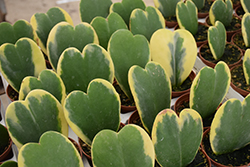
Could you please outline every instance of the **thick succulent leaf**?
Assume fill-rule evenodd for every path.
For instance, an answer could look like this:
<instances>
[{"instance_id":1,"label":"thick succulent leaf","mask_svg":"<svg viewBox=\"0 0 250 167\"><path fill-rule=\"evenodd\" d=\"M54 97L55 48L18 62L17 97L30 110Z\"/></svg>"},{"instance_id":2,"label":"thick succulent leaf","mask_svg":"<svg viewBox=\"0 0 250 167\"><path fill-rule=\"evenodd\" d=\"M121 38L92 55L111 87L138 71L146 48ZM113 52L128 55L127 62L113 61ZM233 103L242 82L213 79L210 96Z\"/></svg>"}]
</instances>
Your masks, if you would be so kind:
<instances>
[{"instance_id":1,"label":"thick succulent leaf","mask_svg":"<svg viewBox=\"0 0 250 167\"><path fill-rule=\"evenodd\" d=\"M118 130L120 123L120 99L118 94L110 82L102 79L95 79L90 82L88 87L87 94L81 91L74 91L69 94L65 100L64 107L64 111L66 119L69 125L72 129L83 141L89 145L91 145L93 139L96 134L100 131L104 129L110 129L116 131Z\"/></svg>"},{"instance_id":2,"label":"thick succulent leaf","mask_svg":"<svg viewBox=\"0 0 250 167\"><path fill-rule=\"evenodd\" d=\"M93 79L97 78L101 78L113 83L114 77L114 66L111 58L109 54L105 49L98 45L93 43L85 46L82 53L75 48L69 48L64 51L60 57L58 62L57 73L62 79L65 85L67 94L74 90L80 90L86 92L88 85Z\"/></svg>"},{"instance_id":3,"label":"thick succulent leaf","mask_svg":"<svg viewBox=\"0 0 250 167\"><path fill-rule=\"evenodd\" d=\"M38 78L30 76L25 77L22 82L21 85L19 93L19 100L24 100L30 91L34 90L35 89L42 89L49 92L50 93L62 104L63 103L66 96L66 90L64 84L62 80L58 74L51 70L45 69L47 70L43 70L39 75Z\"/></svg>"},{"instance_id":4,"label":"thick succulent leaf","mask_svg":"<svg viewBox=\"0 0 250 167\"><path fill-rule=\"evenodd\" d=\"M217 0L215 1L214 1L210 8L209 13L209 18L212 25L215 25L215 22L218 20L223 23L223 24L225 27L229 25L231 23L233 15L233 5L231 0Z\"/></svg>"},{"instance_id":5,"label":"thick succulent leaf","mask_svg":"<svg viewBox=\"0 0 250 167\"><path fill-rule=\"evenodd\" d=\"M8 131L4 125L0 124L0 132L1 136L0 141L1 154L0 154L1 156L3 152L1 152L5 150L1 150L7 148L9 146L10 142L10 137L8 133ZM3 159L0 161L4 160L5 160L5 159L1 157Z\"/></svg>"},{"instance_id":6,"label":"thick succulent leaf","mask_svg":"<svg viewBox=\"0 0 250 167\"><path fill-rule=\"evenodd\" d=\"M152 35L156 30L160 29L165 28L165 22L164 18L158 9L154 7L150 6L147 6L145 10L139 9L134 9L131 14L130 21L130 29L131 31L134 35L139 34L144 35L148 40L149 41Z\"/></svg>"},{"instance_id":7,"label":"thick succulent leaf","mask_svg":"<svg viewBox=\"0 0 250 167\"><path fill-rule=\"evenodd\" d=\"M121 2L117 2L112 4L110 7L110 12L115 12L119 14L123 19L129 28L130 19L130 16L133 10L137 8L144 10L145 10L146 6L143 0L122 0Z\"/></svg>"},{"instance_id":8,"label":"thick succulent leaf","mask_svg":"<svg viewBox=\"0 0 250 167\"><path fill-rule=\"evenodd\" d=\"M202 9L205 5L205 0L192 0L198 9Z\"/></svg>"},{"instance_id":9,"label":"thick succulent leaf","mask_svg":"<svg viewBox=\"0 0 250 167\"><path fill-rule=\"evenodd\" d=\"M171 84L170 80L163 69L160 64L153 62L149 62L144 69L136 65L131 67L129 71L128 79L129 83L136 105L139 114L144 127L151 135L151 132L154 120L157 114L164 109L170 108L171 100Z\"/></svg>"},{"instance_id":10,"label":"thick succulent leaf","mask_svg":"<svg viewBox=\"0 0 250 167\"><path fill-rule=\"evenodd\" d=\"M250 83L250 49L247 49L244 55L243 62L243 70L245 79L247 84L249 85Z\"/></svg>"},{"instance_id":11,"label":"thick succulent leaf","mask_svg":"<svg viewBox=\"0 0 250 167\"><path fill-rule=\"evenodd\" d=\"M250 13L245 13L242 18L241 24L242 26L242 34L244 42L247 48L248 47L250 46L250 28L249 30L250 22Z\"/></svg>"},{"instance_id":12,"label":"thick succulent leaf","mask_svg":"<svg viewBox=\"0 0 250 167\"><path fill-rule=\"evenodd\" d=\"M41 48L43 52L47 55L47 47L46 47L48 36L52 28L58 23L63 21L67 22L73 26L73 22L70 16L66 11L59 7L52 7L45 13L35 13L31 18L30 22L33 28L36 33L36 40L38 44Z\"/></svg>"},{"instance_id":13,"label":"thick succulent leaf","mask_svg":"<svg viewBox=\"0 0 250 167\"><path fill-rule=\"evenodd\" d=\"M68 125L65 119L62 106L58 100L52 95L46 91L39 89L37 89L30 92L27 96L23 102L22 100L13 102L7 107L6 112L6 124L10 135L13 141L19 149L25 144L29 142L38 142L40 137L43 133L47 131L52 130L60 132L66 136L68 136Z\"/></svg>"},{"instance_id":14,"label":"thick succulent leaf","mask_svg":"<svg viewBox=\"0 0 250 167\"><path fill-rule=\"evenodd\" d=\"M40 49L34 41L28 38L25 37L20 39L14 44L6 43L0 46L0 70L2 74L8 83L12 86L14 90L19 91L22 80L27 76L35 76L37 77L42 70L46 69L45 59L44 58L43 54Z\"/></svg>"},{"instance_id":15,"label":"thick succulent leaf","mask_svg":"<svg viewBox=\"0 0 250 167\"><path fill-rule=\"evenodd\" d=\"M176 6L178 2L183 1L181 0L154 0L154 4L157 9L159 9L159 10L162 14L164 17L165 18L169 17L170 16L174 16L176 13Z\"/></svg>"},{"instance_id":16,"label":"thick succulent leaf","mask_svg":"<svg viewBox=\"0 0 250 167\"><path fill-rule=\"evenodd\" d=\"M101 16L105 18L109 15L109 9L112 4L112 1L110 0L81 0L80 3L80 13L81 21L84 22L90 23L94 17L95 18L97 16Z\"/></svg>"},{"instance_id":17,"label":"thick succulent leaf","mask_svg":"<svg viewBox=\"0 0 250 167\"><path fill-rule=\"evenodd\" d=\"M221 61L216 64L216 65L214 69L207 67L208 66L202 68L197 75L192 83L192 85L190 91L190 98L189 103L191 108L195 110L200 114L202 118L205 118L212 115L216 110L216 109L220 104L226 95L229 89L231 80L231 75L230 70L226 63L222 61Z\"/></svg>"},{"instance_id":18,"label":"thick succulent leaf","mask_svg":"<svg viewBox=\"0 0 250 167\"><path fill-rule=\"evenodd\" d=\"M98 133L94 139L91 149L91 152L93 164L94 167L150 167L154 167L155 157L155 153L152 142L150 138L146 132L140 127L136 125L128 124L119 131L119 133L109 130L104 130Z\"/></svg>"},{"instance_id":19,"label":"thick succulent leaf","mask_svg":"<svg viewBox=\"0 0 250 167\"><path fill-rule=\"evenodd\" d=\"M84 167L83 162L80 155L75 147L71 141L60 133L53 131L50 131L43 133L39 141L39 143L29 143L23 146L20 150L18 156L18 166L21 167L45 167L43 166L50 167L60 166L63 167Z\"/></svg>"},{"instance_id":20,"label":"thick succulent leaf","mask_svg":"<svg viewBox=\"0 0 250 167\"><path fill-rule=\"evenodd\" d=\"M74 27L69 24L70 23L64 22L62 22L57 24L57 25L53 27L49 35L47 42L47 51L49 60L54 70L58 69L57 68L57 64L60 56L64 50L70 47L74 47L81 51L82 51L85 46L90 43L94 43L99 44L98 37L95 31L91 25L87 23L83 23L83 22L79 24Z\"/></svg>"},{"instance_id":21,"label":"thick succulent leaf","mask_svg":"<svg viewBox=\"0 0 250 167\"><path fill-rule=\"evenodd\" d=\"M181 29L185 29L192 33L194 36L197 33L198 29L198 11L195 5L191 0L187 0L186 2L180 2L177 4L176 11L176 16L178 24Z\"/></svg>"},{"instance_id":22,"label":"thick succulent leaf","mask_svg":"<svg viewBox=\"0 0 250 167\"><path fill-rule=\"evenodd\" d=\"M16 161L9 160L4 162L0 165L0 167L18 167L18 165Z\"/></svg>"},{"instance_id":23,"label":"thick succulent leaf","mask_svg":"<svg viewBox=\"0 0 250 167\"><path fill-rule=\"evenodd\" d=\"M116 30L121 29L128 29L128 28L121 16L114 12L113 12L106 18L104 18L100 16L95 17L90 24L95 30L98 36L99 41L100 45L106 49L107 49L108 42L111 36Z\"/></svg>"},{"instance_id":24,"label":"thick succulent leaf","mask_svg":"<svg viewBox=\"0 0 250 167\"><path fill-rule=\"evenodd\" d=\"M250 11L250 1L248 0L240 0L241 5L243 9L245 12L245 13L249 13Z\"/></svg>"},{"instance_id":25,"label":"thick succulent leaf","mask_svg":"<svg viewBox=\"0 0 250 167\"><path fill-rule=\"evenodd\" d=\"M167 29L162 29L155 32L151 38L150 45L152 60L156 62L160 63L165 70L171 81L172 86L177 86L182 84L191 72L193 67L196 60L197 52L197 48L195 40L191 33L188 31L183 29L179 29L173 32Z\"/></svg>"},{"instance_id":26,"label":"thick succulent leaf","mask_svg":"<svg viewBox=\"0 0 250 167\"><path fill-rule=\"evenodd\" d=\"M108 52L109 52L114 64L115 72L115 77L121 88L127 96L131 99L133 99L130 88L128 82L128 72L130 68L134 65L137 65L144 68L146 64L150 61L150 53L149 44L147 40L144 36L140 35L137 35L133 36L133 34L128 30L117 30L111 37L109 41L108 48Z\"/></svg>"},{"instance_id":27,"label":"thick succulent leaf","mask_svg":"<svg viewBox=\"0 0 250 167\"><path fill-rule=\"evenodd\" d=\"M29 22L25 20L17 20L13 25L13 26L8 22L4 22L0 23L0 45L5 44L3 43L8 43L15 44L20 38L25 37L29 38L33 40L34 38L34 34L33 29Z\"/></svg>"},{"instance_id":28,"label":"thick succulent leaf","mask_svg":"<svg viewBox=\"0 0 250 167\"><path fill-rule=\"evenodd\" d=\"M193 161L198 151L202 138L203 129L202 120L199 114L195 110L191 109L186 109L182 110L179 118L174 111L170 109L167 109L160 112L157 116L154 123L152 133L152 139L155 149L156 159L161 166L168 166L181 167L186 166Z\"/></svg>"},{"instance_id":29,"label":"thick succulent leaf","mask_svg":"<svg viewBox=\"0 0 250 167\"><path fill-rule=\"evenodd\" d=\"M211 51L214 59L217 60L221 58L223 56L226 44L226 30L224 26L220 21L216 21L216 22L214 26L210 26L208 30L208 44Z\"/></svg>"},{"instance_id":30,"label":"thick succulent leaf","mask_svg":"<svg viewBox=\"0 0 250 167\"><path fill-rule=\"evenodd\" d=\"M230 99L223 104L217 111L212 122L210 132L210 142L212 149L215 154L221 154L231 152L235 150L239 149L249 144L250 142L250 131L249 133L250 127L250 95L248 95L244 100L243 102L239 101L239 100L234 98Z\"/></svg>"}]
</instances>

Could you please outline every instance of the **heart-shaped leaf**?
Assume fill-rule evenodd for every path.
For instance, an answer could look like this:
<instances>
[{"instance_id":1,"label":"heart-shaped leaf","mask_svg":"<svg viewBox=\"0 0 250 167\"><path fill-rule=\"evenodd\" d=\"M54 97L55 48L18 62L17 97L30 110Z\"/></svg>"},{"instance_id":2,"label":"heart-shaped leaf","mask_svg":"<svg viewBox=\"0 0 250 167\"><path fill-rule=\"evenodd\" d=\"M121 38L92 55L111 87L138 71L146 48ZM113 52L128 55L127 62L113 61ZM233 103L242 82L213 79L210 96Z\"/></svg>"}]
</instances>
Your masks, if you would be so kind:
<instances>
[{"instance_id":1,"label":"heart-shaped leaf","mask_svg":"<svg viewBox=\"0 0 250 167\"><path fill-rule=\"evenodd\" d=\"M184 29L179 29L173 32L167 29L160 29L155 32L151 38L150 45L152 60L156 62L160 63L165 70L171 81L172 86L177 86L181 85L190 74L195 63L197 55L197 48L196 43L194 38L190 32Z\"/></svg>"},{"instance_id":2,"label":"heart-shaped leaf","mask_svg":"<svg viewBox=\"0 0 250 167\"><path fill-rule=\"evenodd\" d=\"M5 44L3 43L8 43L15 44L20 38L25 37L29 38L33 40L34 38L34 34L33 29L31 25L28 21L24 20L17 20L13 25L13 26L9 23L8 22L4 22L0 23L0 45Z\"/></svg>"},{"instance_id":3,"label":"heart-shaped leaf","mask_svg":"<svg viewBox=\"0 0 250 167\"><path fill-rule=\"evenodd\" d=\"M59 102L63 103L66 96L66 90L64 84L62 80L58 74L51 70L45 69L47 70L43 70L39 75L38 78L29 76L25 77L22 82L19 93L19 100L24 100L29 92L35 89L42 89L47 91L53 95Z\"/></svg>"},{"instance_id":4,"label":"heart-shaped leaf","mask_svg":"<svg viewBox=\"0 0 250 167\"><path fill-rule=\"evenodd\" d=\"M215 25L215 23L217 20L221 22L225 27L229 25L231 23L233 15L233 5L231 0L217 0L212 3L212 4L209 11L209 18L212 25Z\"/></svg>"},{"instance_id":5,"label":"heart-shaped leaf","mask_svg":"<svg viewBox=\"0 0 250 167\"><path fill-rule=\"evenodd\" d=\"M248 47L250 46L250 32L249 28L250 24L250 13L245 13L242 18L241 24L242 26L242 35L244 42L247 48Z\"/></svg>"},{"instance_id":6,"label":"heart-shaped leaf","mask_svg":"<svg viewBox=\"0 0 250 167\"><path fill-rule=\"evenodd\" d=\"M43 52L47 55L47 47L46 47L48 36L51 30L56 24L60 22L65 21L72 25L73 27L73 22L70 16L66 11L59 7L52 7L46 12L48 13L36 13L32 16L30 21L33 28L36 33L36 40L38 44L41 48Z\"/></svg>"},{"instance_id":7,"label":"heart-shaped leaf","mask_svg":"<svg viewBox=\"0 0 250 167\"><path fill-rule=\"evenodd\" d=\"M130 19L130 29L131 31L134 35L139 34L144 35L150 42L150 39L152 35L156 30L160 29L165 28L165 22L164 18L161 13L157 8L151 6L147 6L149 7L146 7L145 11L141 9L134 9L131 14Z\"/></svg>"},{"instance_id":8,"label":"heart-shaped leaf","mask_svg":"<svg viewBox=\"0 0 250 167\"><path fill-rule=\"evenodd\" d=\"M249 13L250 11L250 1L246 0L240 0L241 5L245 13Z\"/></svg>"},{"instance_id":9,"label":"heart-shaped leaf","mask_svg":"<svg viewBox=\"0 0 250 167\"><path fill-rule=\"evenodd\" d=\"M250 49L247 49L245 53L244 52L243 65L243 70L245 79L247 84L249 85L250 81Z\"/></svg>"},{"instance_id":10,"label":"heart-shaped leaf","mask_svg":"<svg viewBox=\"0 0 250 167\"><path fill-rule=\"evenodd\" d=\"M63 109L59 101L52 95L46 91L39 89L37 89L30 92L26 97L25 101L17 101L13 102L7 107L6 112L6 124L10 135L13 141L19 149L25 144L29 142L37 142L42 134L47 131L52 130L60 132L66 136L68 136L68 125L66 121L64 116Z\"/></svg>"},{"instance_id":11,"label":"heart-shaped leaf","mask_svg":"<svg viewBox=\"0 0 250 167\"><path fill-rule=\"evenodd\" d=\"M84 167L81 157L77 150L73 144L68 138L57 132L53 131L50 131L43 133L39 141L39 143L29 143L23 146L20 150L18 156L18 166L22 167L26 166L32 167L30 166L37 167L45 167L43 166L50 167L61 166L61 167L65 166L70 167Z\"/></svg>"},{"instance_id":12,"label":"heart-shaped leaf","mask_svg":"<svg viewBox=\"0 0 250 167\"><path fill-rule=\"evenodd\" d=\"M112 3L112 1L110 0L81 0L80 3L80 13L81 21L84 22L90 23L94 17L95 18L97 16L101 16L105 18L107 17L109 13L109 9Z\"/></svg>"},{"instance_id":13,"label":"heart-shaped leaf","mask_svg":"<svg viewBox=\"0 0 250 167\"><path fill-rule=\"evenodd\" d=\"M176 13L176 6L178 2L183 1L181 0L154 0L154 4L156 8L160 10L160 11L164 17L165 18L169 17L170 16L174 16Z\"/></svg>"},{"instance_id":14,"label":"heart-shaped leaf","mask_svg":"<svg viewBox=\"0 0 250 167\"><path fill-rule=\"evenodd\" d=\"M121 2L117 2L112 4L110 7L110 12L115 12L119 14L123 19L129 28L130 16L131 14L134 9L138 8L144 10L145 10L146 6L144 2L142 1L144 0L122 0Z\"/></svg>"},{"instance_id":15,"label":"heart-shaped leaf","mask_svg":"<svg viewBox=\"0 0 250 167\"><path fill-rule=\"evenodd\" d=\"M106 49L107 49L108 42L111 36L116 30L121 29L128 29L124 21L121 16L116 13L111 13L107 18L107 19L104 18L99 16L94 18L90 24L95 30L98 36L99 41L100 45Z\"/></svg>"},{"instance_id":16,"label":"heart-shaped leaf","mask_svg":"<svg viewBox=\"0 0 250 167\"><path fill-rule=\"evenodd\" d=\"M100 131L104 129L110 129L116 131L118 130L120 123L120 99L118 94L114 88L111 83L103 79L95 79L90 82L88 87L87 94L81 91L74 91L69 94L65 100L64 107L64 111L66 119L68 123L72 129L83 141L89 145L91 145L93 139L96 134Z\"/></svg>"},{"instance_id":17,"label":"heart-shaped leaf","mask_svg":"<svg viewBox=\"0 0 250 167\"><path fill-rule=\"evenodd\" d=\"M186 0L188 1L182 2L177 3L176 10L176 16L178 24L180 28L185 29L192 33L194 36L198 31L198 12L197 8L194 3L190 0Z\"/></svg>"},{"instance_id":18,"label":"heart-shaped leaf","mask_svg":"<svg viewBox=\"0 0 250 167\"><path fill-rule=\"evenodd\" d=\"M216 21L215 25L214 26L210 26L208 30L208 44L211 51L214 59L216 60L221 58L223 56L226 44L226 30L224 26L220 21Z\"/></svg>"},{"instance_id":19,"label":"heart-shaped leaf","mask_svg":"<svg viewBox=\"0 0 250 167\"><path fill-rule=\"evenodd\" d=\"M140 127L136 125L129 124L120 129L119 133L109 130L103 130L96 135L93 141L91 152L93 164L96 167L108 167L113 166L118 167L154 167L155 157L155 153L152 142L147 133Z\"/></svg>"},{"instance_id":20,"label":"heart-shaped leaf","mask_svg":"<svg viewBox=\"0 0 250 167\"><path fill-rule=\"evenodd\" d=\"M179 167L186 166L193 161L198 150L202 139L203 129L202 120L199 114L195 110L191 109L185 109L180 112L180 118L174 111L170 109L166 109L159 113L155 119L152 132L152 140L154 144L157 162L163 166L172 166Z\"/></svg>"},{"instance_id":21,"label":"heart-shaped leaf","mask_svg":"<svg viewBox=\"0 0 250 167\"><path fill-rule=\"evenodd\" d=\"M129 82L130 88L132 92L136 106L142 122L146 130L151 134L151 132L154 120L157 114L164 109L170 108L171 100L171 84L170 80L163 69L160 64L153 62L149 62L144 69L136 65L131 67L129 71Z\"/></svg>"},{"instance_id":22,"label":"heart-shaped leaf","mask_svg":"<svg viewBox=\"0 0 250 167\"><path fill-rule=\"evenodd\" d=\"M219 154L231 152L235 150L239 149L249 144L250 142L250 137L249 133L250 125L250 95L248 95L242 102L237 99L234 98L230 99L223 104L217 111L212 122L210 132L210 142L212 149L215 154Z\"/></svg>"},{"instance_id":23,"label":"heart-shaped leaf","mask_svg":"<svg viewBox=\"0 0 250 167\"><path fill-rule=\"evenodd\" d=\"M190 108L194 109L195 110L200 114L202 118L205 118L210 116L215 112L217 107L218 107L225 97L229 89L231 80L231 75L230 70L228 66L225 62L221 61L216 64L215 68L214 69L206 66L201 69L193 81L191 86L190 93L190 98L189 102Z\"/></svg>"},{"instance_id":24,"label":"heart-shaped leaf","mask_svg":"<svg viewBox=\"0 0 250 167\"><path fill-rule=\"evenodd\" d=\"M93 79L97 78L101 78L113 83L114 77L114 66L111 58L108 52L103 48L96 44L89 44L84 47L82 54L75 48L69 48L64 51L61 56L58 63L57 72L62 79L65 85L67 94L74 90L80 90L86 92L88 85Z\"/></svg>"},{"instance_id":25,"label":"heart-shaped leaf","mask_svg":"<svg viewBox=\"0 0 250 167\"><path fill-rule=\"evenodd\" d=\"M45 59L44 58L43 54L40 49L34 41L28 38L25 37L18 40L14 46L14 44L6 43L0 46L0 70L2 74L6 80L12 87L12 88L18 92L19 91L22 80L27 76L35 76L37 77L42 70L46 69Z\"/></svg>"},{"instance_id":26,"label":"heart-shaped leaf","mask_svg":"<svg viewBox=\"0 0 250 167\"><path fill-rule=\"evenodd\" d=\"M70 47L74 47L78 49L79 50L83 50L83 49L87 44L91 43L95 43L99 44L99 43L97 35L95 31L91 25L87 23L83 23L83 22L79 24L74 27L69 24L70 23L64 22L62 22L57 24L57 25L53 27L49 35L47 42L47 51L50 63L55 71L57 68L57 64L60 56L64 50Z\"/></svg>"},{"instance_id":27,"label":"heart-shaped leaf","mask_svg":"<svg viewBox=\"0 0 250 167\"><path fill-rule=\"evenodd\" d=\"M130 68L134 65L137 65L144 68L146 64L150 61L150 53L149 44L147 40L144 36L140 35L137 35L133 36L133 34L128 30L124 30L120 29L122 30L117 30L111 37L109 41L108 48L108 52L109 52L114 64L115 72L115 77L119 85L126 95L132 100L133 98L129 87L128 80L128 72Z\"/></svg>"}]
</instances>

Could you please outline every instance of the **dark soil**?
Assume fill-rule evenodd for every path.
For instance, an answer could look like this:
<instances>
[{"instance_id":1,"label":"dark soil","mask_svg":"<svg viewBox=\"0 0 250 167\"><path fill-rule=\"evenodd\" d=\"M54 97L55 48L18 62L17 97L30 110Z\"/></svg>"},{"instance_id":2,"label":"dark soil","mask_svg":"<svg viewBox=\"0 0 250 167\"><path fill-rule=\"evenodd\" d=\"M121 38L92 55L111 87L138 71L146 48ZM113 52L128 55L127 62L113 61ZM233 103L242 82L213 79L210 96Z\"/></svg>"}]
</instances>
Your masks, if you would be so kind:
<instances>
[{"instance_id":1,"label":"dark soil","mask_svg":"<svg viewBox=\"0 0 250 167\"><path fill-rule=\"evenodd\" d=\"M196 42L200 42L208 40L207 39L207 35L208 29L209 27L205 25L201 24L198 24L198 31L194 36Z\"/></svg>"},{"instance_id":2,"label":"dark soil","mask_svg":"<svg viewBox=\"0 0 250 167\"><path fill-rule=\"evenodd\" d=\"M177 91L182 91L186 90L190 88L192 83L192 80L188 77L182 84L178 86L174 85L172 85L172 91L179 92Z\"/></svg>"},{"instance_id":3,"label":"dark soil","mask_svg":"<svg viewBox=\"0 0 250 167\"><path fill-rule=\"evenodd\" d=\"M250 85L247 84L245 79L243 71L243 67L242 66L238 66L231 70L231 78L232 82L235 86L239 88L247 91L250 92Z\"/></svg>"},{"instance_id":4,"label":"dark soil","mask_svg":"<svg viewBox=\"0 0 250 167\"><path fill-rule=\"evenodd\" d=\"M244 40L242 34L243 33L236 33L233 38L234 39L232 39L234 44L238 46L240 49L245 50L249 49L250 47L246 47L245 42L244 44Z\"/></svg>"},{"instance_id":5,"label":"dark soil","mask_svg":"<svg viewBox=\"0 0 250 167\"><path fill-rule=\"evenodd\" d=\"M10 88L10 92L9 95L10 99L11 99L15 101L18 100L19 94L20 93L16 92L10 85L11 90Z\"/></svg>"},{"instance_id":6,"label":"dark soil","mask_svg":"<svg viewBox=\"0 0 250 167\"><path fill-rule=\"evenodd\" d=\"M237 10L235 10L236 13L241 19L245 13L245 12L241 6L238 8L237 7Z\"/></svg>"},{"instance_id":7,"label":"dark soil","mask_svg":"<svg viewBox=\"0 0 250 167\"><path fill-rule=\"evenodd\" d=\"M240 0L232 0L233 5L235 6L240 5Z\"/></svg>"},{"instance_id":8,"label":"dark soil","mask_svg":"<svg viewBox=\"0 0 250 167\"><path fill-rule=\"evenodd\" d=\"M177 19L175 15L173 16L169 16L165 18L166 21L173 22L177 22Z\"/></svg>"},{"instance_id":9,"label":"dark soil","mask_svg":"<svg viewBox=\"0 0 250 167\"><path fill-rule=\"evenodd\" d=\"M199 9L198 10L199 13L208 13L211 6L213 2L213 0L205 0L205 4L203 8Z\"/></svg>"},{"instance_id":10,"label":"dark soil","mask_svg":"<svg viewBox=\"0 0 250 167\"><path fill-rule=\"evenodd\" d=\"M242 56L240 51L239 48L231 44L227 43L225 48L223 56L220 59L216 60L214 59L210 49L208 43L204 45L203 46L201 49L201 56L205 59L216 64L216 63L220 61L224 61L227 65L229 65L233 64L237 62L241 59Z\"/></svg>"},{"instance_id":11,"label":"dark soil","mask_svg":"<svg viewBox=\"0 0 250 167\"><path fill-rule=\"evenodd\" d=\"M228 153L219 155L215 155L212 150L211 147L209 139L209 132L208 134L204 136L202 143L203 147L205 150L208 156L216 162L227 166L236 166L247 165L250 161L250 145L248 145L241 149L235 151L231 153Z\"/></svg>"},{"instance_id":12,"label":"dark soil","mask_svg":"<svg viewBox=\"0 0 250 167\"><path fill-rule=\"evenodd\" d=\"M121 105L128 106L135 106L135 102L130 100L125 94L120 87L117 82L114 82L113 85L118 94L119 94L121 102Z\"/></svg>"}]
</instances>

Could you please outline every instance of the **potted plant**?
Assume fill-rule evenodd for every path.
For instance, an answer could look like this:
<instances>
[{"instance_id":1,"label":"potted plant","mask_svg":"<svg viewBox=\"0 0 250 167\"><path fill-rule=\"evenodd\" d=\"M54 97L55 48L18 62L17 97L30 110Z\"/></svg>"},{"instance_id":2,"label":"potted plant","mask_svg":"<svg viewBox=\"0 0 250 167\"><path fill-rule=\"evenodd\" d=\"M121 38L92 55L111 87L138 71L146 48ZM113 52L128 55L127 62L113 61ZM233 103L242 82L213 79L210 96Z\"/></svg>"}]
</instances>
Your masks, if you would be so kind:
<instances>
[{"instance_id":1,"label":"potted plant","mask_svg":"<svg viewBox=\"0 0 250 167\"><path fill-rule=\"evenodd\" d=\"M12 158L13 155L12 150L12 141L8 133L8 131L6 127L1 124L0 125L0 131L1 135L0 142L0 162L2 162L8 159Z\"/></svg>"},{"instance_id":2,"label":"potted plant","mask_svg":"<svg viewBox=\"0 0 250 167\"><path fill-rule=\"evenodd\" d=\"M176 18L176 6L178 2L183 1L181 0L154 0L154 4L157 9L159 9L159 10L162 14L165 19L165 23L168 28L172 28L176 26L178 24Z\"/></svg>"},{"instance_id":3,"label":"potted plant","mask_svg":"<svg viewBox=\"0 0 250 167\"><path fill-rule=\"evenodd\" d=\"M207 41L207 33L208 27L206 24L199 22L198 21L197 8L195 4L190 0L186 0L185 2L178 2L176 8L176 15L179 28L188 30L194 37L198 47Z\"/></svg>"},{"instance_id":4,"label":"potted plant","mask_svg":"<svg viewBox=\"0 0 250 167\"><path fill-rule=\"evenodd\" d=\"M203 44L199 49L199 56L202 61L207 65L213 68L216 64L219 61L223 61L230 67L235 66L235 65L240 63L243 54L240 48L235 45L231 44L233 43L226 42L226 31L224 26L220 21L216 21L215 25L214 26L210 26L208 30L208 43Z\"/></svg>"},{"instance_id":5,"label":"potted plant","mask_svg":"<svg viewBox=\"0 0 250 167\"><path fill-rule=\"evenodd\" d=\"M173 32L167 29L160 29L155 32L152 36L150 41L150 45L152 60L161 64L171 81L172 89L172 97L177 97L186 92L188 92L195 75L192 71L196 58L197 52L197 48L196 43L192 34L188 31L184 29L179 29Z\"/></svg>"},{"instance_id":6,"label":"potted plant","mask_svg":"<svg viewBox=\"0 0 250 167\"><path fill-rule=\"evenodd\" d=\"M215 165L226 166L230 165L235 166L247 166L250 164L249 157L249 143L250 141L248 133L249 129L249 117L250 98L249 94L242 102L240 100L233 98L226 101L217 111L211 124L211 128L207 130L204 134L202 144L203 148L210 158Z\"/></svg>"},{"instance_id":7,"label":"potted plant","mask_svg":"<svg viewBox=\"0 0 250 167\"><path fill-rule=\"evenodd\" d=\"M213 0L192 0L195 4L198 10L198 18L204 18L208 16L209 14L209 10L213 2Z\"/></svg>"}]
</instances>

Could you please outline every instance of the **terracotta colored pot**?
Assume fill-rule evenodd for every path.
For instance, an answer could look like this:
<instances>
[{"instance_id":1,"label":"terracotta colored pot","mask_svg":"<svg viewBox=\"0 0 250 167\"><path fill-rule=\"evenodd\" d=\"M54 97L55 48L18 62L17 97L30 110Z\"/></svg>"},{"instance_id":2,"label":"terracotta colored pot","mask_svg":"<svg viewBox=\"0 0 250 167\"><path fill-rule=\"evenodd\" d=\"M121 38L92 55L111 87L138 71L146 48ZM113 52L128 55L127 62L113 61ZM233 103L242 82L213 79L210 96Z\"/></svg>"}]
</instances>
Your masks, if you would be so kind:
<instances>
[{"instance_id":1,"label":"terracotta colored pot","mask_svg":"<svg viewBox=\"0 0 250 167\"><path fill-rule=\"evenodd\" d=\"M188 92L184 94L179 97L176 101L174 105L174 111L177 112L180 107L184 102L188 102L189 104L190 92ZM180 114L178 113L177 113L178 115Z\"/></svg>"},{"instance_id":2,"label":"terracotta colored pot","mask_svg":"<svg viewBox=\"0 0 250 167\"><path fill-rule=\"evenodd\" d=\"M19 93L15 91L12 87L11 85L10 87L9 83L6 89L6 93L8 97L11 101L12 102L16 100L12 98L11 95L12 93L17 94ZM17 99L19 98L17 97L16 97Z\"/></svg>"},{"instance_id":3,"label":"terracotta colored pot","mask_svg":"<svg viewBox=\"0 0 250 167\"><path fill-rule=\"evenodd\" d=\"M169 21L165 20L165 23L166 27L170 28L174 28L177 24L178 26L178 22L176 21Z\"/></svg>"},{"instance_id":4,"label":"terracotta colored pot","mask_svg":"<svg viewBox=\"0 0 250 167\"><path fill-rule=\"evenodd\" d=\"M246 45L245 44L242 36L242 32L238 32L234 34L231 39L231 43L232 43L237 46L242 50L243 56L245 52L245 48L242 48ZM244 46L243 45L241 46L237 45L235 41L237 36L241 36L242 38L242 43L244 43Z\"/></svg>"},{"instance_id":5,"label":"terracotta colored pot","mask_svg":"<svg viewBox=\"0 0 250 167\"><path fill-rule=\"evenodd\" d=\"M198 12L198 18L206 18L209 14L209 12L205 13L202 13Z\"/></svg>"},{"instance_id":6,"label":"terracotta colored pot","mask_svg":"<svg viewBox=\"0 0 250 167\"><path fill-rule=\"evenodd\" d=\"M240 10L241 12L243 10L244 11L241 5L238 5L234 10L234 14L239 17L242 18L242 17L243 16L238 14Z\"/></svg>"},{"instance_id":7,"label":"terracotta colored pot","mask_svg":"<svg viewBox=\"0 0 250 167\"><path fill-rule=\"evenodd\" d=\"M0 162L4 161L11 158L13 156L12 147L12 143L13 143L10 137L9 138L9 144L7 148L0 156ZM7 128L4 126L6 130L7 132Z\"/></svg>"},{"instance_id":8,"label":"terracotta colored pot","mask_svg":"<svg viewBox=\"0 0 250 167\"><path fill-rule=\"evenodd\" d=\"M82 153L80 145L74 140L72 138L68 137L68 138L74 145L78 151L81 157L82 159L83 157L83 153Z\"/></svg>"},{"instance_id":9,"label":"terracotta colored pot","mask_svg":"<svg viewBox=\"0 0 250 167\"><path fill-rule=\"evenodd\" d=\"M134 124L135 121L140 119L138 111L139 110L135 110L130 116L128 120L128 124Z\"/></svg>"}]
</instances>

